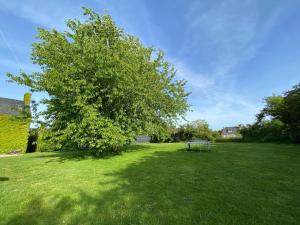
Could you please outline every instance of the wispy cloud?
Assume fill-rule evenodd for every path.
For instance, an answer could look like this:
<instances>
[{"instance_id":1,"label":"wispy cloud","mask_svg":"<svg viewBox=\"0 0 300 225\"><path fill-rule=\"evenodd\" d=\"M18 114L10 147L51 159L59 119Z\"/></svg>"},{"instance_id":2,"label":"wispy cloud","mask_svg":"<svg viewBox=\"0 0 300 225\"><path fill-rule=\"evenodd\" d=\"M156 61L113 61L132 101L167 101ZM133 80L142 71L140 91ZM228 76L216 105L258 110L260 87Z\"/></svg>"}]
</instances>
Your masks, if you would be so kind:
<instances>
[{"instance_id":1,"label":"wispy cloud","mask_svg":"<svg viewBox=\"0 0 300 225\"><path fill-rule=\"evenodd\" d=\"M204 75L193 70L182 62L181 60L175 59L170 59L176 69L177 73L176 74L177 78L186 80L187 81L189 86L193 88L199 89L205 88L214 84L214 79L206 75Z\"/></svg>"},{"instance_id":2,"label":"wispy cloud","mask_svg":"<svg viewBox=\"0 0 300 225\"><path fill-rule=\"evenodd\" d=\"M223 126L229 126L236 125L242 123L249 123L253 122L254 116L259 110L258 106L252 102L237 94L230 92L219 91L215 89L211 90L203 91L203 93L199 95L198 100L196 96L193 97L194 101L192 109L193 111L189 113L188 117L191 120L202 118L208 121L211 126L215 129L219 129Z\"/></svg>"},{"instance_id":3,"label":"wispy cloud","mask_svg":"<svg viewBox=\"0 0 300 225\"><path fill-rule=\"evenodd\" d=\"M80 6L72 1L59 1L55 0L51 1L29 0L20 1L18 0L0 0L0 10L14 14L16 16L34 23L44 27L61 29L65 29L65 20L71 18L78 17L81 9Z\"/></svg>"},{"instance_id":4,"label":"wispy cloud","mask_svg":"<svg viewBox=\"0 0 300 225\"><path fill-rule=\"evenodd\" d=\"M17 72L21 70L22 71L29 73L36 71L39 71L39 67L35 65L31 64L33 63L28 63L21 61L16 62L15 60L5 59L1 58L3 59L0 59L0 65L2 70L10 71L11 72Z\"/></svg>"},{"instance_id":5,"label":"wispy cloud","mask_svg":"<svg viewBox=\"0 0 300 225\"><path fill-rule=\"evenodd\" d=\"M237 67L246 61L254 57L259 49L264 43L266 37L274 25L276 25L276 20L279 14L279 8L274 7L270 9L268 17L261 21L262 15L265 11L261 10L261 1L255 0L237 1L239 0L229 0L218 3L208 5L200 1L195 1L188 10L187 15L187 20L192 21L189 25L190 38L186 41L189 48L196 54L201 50L205 55L205 60L210 61L208 65L210 68L213 76L225 76L232 72Z\"/></svg>"},{"instance_id":6,"label":"wispy cloud","mask_svg":"<svg viewBox=\"0 0 300 225\"><path fill-rule=\"evenodd\" d=\"M280 12L280 7L273 7L265 18L261 20L263 12L260 1L256 0L236 1L238 0L229 0L220 2L212 2L194 1L187 10L186 18L188 22L188 37L185 42L182 52L187 52L195 57L196 65L193 69L189 69L187 75L187 80L195 87L203 80L212 81L210 86L199 86L199 89L194 89L191 98L194 106L193 109L195 111L189 114L189 119L196 119L197 116L205 119L216 128L227 125L236 125L228 123L244 123L251 122L254 118L254 114L258 112L258 104L239 94L240 87L236 86L236 81L241 74L236 73L236 70L256 56L257 53L263 45L272 29L276 25ZM201 72L201 68L205 68L205 72ZM195 70L199 71L198 73L190 72Z\"/></svg>"},{"instance_id":7,"label":"wispy cloud","mask_svg":"<svg viewBox=\"0 0 300 225\"><path fill-rule=\"evenodd\" d=\"M54 0L50 1L30 0L0 0L0 11L4 11L36 25L51 28L65 29L64 21L68 18L81 18L81 4L92 8L100 12L106 9L121 27L126 31L139 37L144 44L161 48L167 52L168 59L174 64L177 71L177 77L186 79L188 83L188 89L193 92L189 99L194 111L187 116L189 120L201 118L207 120L215 129L227 125L232 125L251 122L260 105L248 96L241 95L238 80L243 78L243 74L237 72L241 67L257 56L261 49L268 40L270 34L275 26L281 21L282 11L287 1L233 0L215 0L203 1L191 0L184 3L180 9L172 6L172 10L166 7L166 18L170 13L183 14L177 17L186 21L180 21L180 38L172 43L174 33L170 34L166 31L168 27L159 27L163 25L168 26L167 22L162 24L157 18L157 7L149 7L150 3L144 0L123 1L119 0L104 1L98 0L88 1ZM2 59L0 65L6 67L15 67L16 62ZM161 44L161 39L170 41L169 49ZM21 65L30 71L30 65ZM0 43L0 47L5 48L8 46Z\"/></svg>"},{"instance_id":8,"label":"wispy cloud","mask_svg":"<svg viewBox=\"0 0 300 225\"><path fill-rule=\"evenodd\" d=\"M124 1L116 0L107 1L97 0L93 0L103 11L107 11L113 18L117 23L117 25L125 29L125 31L140 38L143 43L147 45L155 45L156 48L160 46L159 40L156 35L155 30L156 32L156 26L151 21L150 17L150 13L146 5L145 1L139 0Z\"/></svg>"}]
</instances>

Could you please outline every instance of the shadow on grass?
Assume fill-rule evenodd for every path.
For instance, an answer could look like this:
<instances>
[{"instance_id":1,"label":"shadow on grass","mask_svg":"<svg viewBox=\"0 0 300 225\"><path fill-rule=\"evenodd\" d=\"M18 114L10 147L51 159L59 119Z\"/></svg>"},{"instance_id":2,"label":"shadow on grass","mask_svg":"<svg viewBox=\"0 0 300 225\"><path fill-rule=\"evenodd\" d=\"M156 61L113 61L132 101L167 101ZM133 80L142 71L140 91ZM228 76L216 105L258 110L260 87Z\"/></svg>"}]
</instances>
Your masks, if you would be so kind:
<instances>
[{"instance_id":1,"label":"shadow on grass","mask_svg":"<svg viewBox=\"0 0 300 225\"><path fill-rule=\"evenodd\" d=\"M0 181L8 181L9 179L9 177L0 177Z\"/></svg>"},{"instance_id":2,"label":"shadow on grass","mask_svg":"<svg viewBox=\"0 0 300 225\"><path fill-rule=\"evenodd\" d=\"M213 150L212 148L208 149L207 149L203 147L197 147L189 149L185 148L182 148L177 151L184 152L195 152L204 153L208 153L212 151Z\"/></svg>"},{"instance_id":3,"label":"shadow on grass","mask_svg":"<svg viewBox=\"0 0 300 225\"><path fill-rule=\"evenodd\" d=\"M84 150L80 151L60 151L50 152L50 154L38 155L34 157L41 158L49 158L48 162L46 163L57 162L63 163L63 162L72 160L73 161L79 161L87 159L92 159L96 160L101 159L108 159L116 155L122 155L123 152L131 152L143 150L151 149L151 146L147 145L134 145L136 144L124 147L123 147L122 151L118 153L114 153L110 154L102 155L97 154L97 152L93 151Z\"/></svg>"},{"instance_id":4,"label":"shadow on grass","mask_svg":"<svg viewBox=\"0 0 300 225\"><path fill-rule=\"evenodd\" d=\"M8 221L9 225L45 224L49 225L60 224L99 224L104 225L125 224L129 225L146 224L156 225L161 224L183 225L220 224L228 225L241 224L245 225L256 224L264 225L296 224L296 220L292 217L296 212L289 209L284 210L285 205L281 205L280 197L275 197L279 205L270 206L272 193L261 191L260 188L266 188L266 182L259 183L257 176L250 180L247 171L238 171L229 158L220 158L214 151L210 154L189 154L185 151L180 150L175 152L156 152L137 162L131 164L124 170L107 174L112 178L108 183L100 180L95 186L91 187L93 191L89 190L76 189L76 196L62 195L52 196L53 201L49 201L49 196L38 196L31 201L21 213ZM297 203L287 202L290 206ZM294 192L291 197L296 197ZM106 185L110 188L102 188ZM111 183L115 186L110 187Z\"/></svg>"},{"instance_id":5,"label":"shadow on grass","mask_svg":"<svg viewBox=\"0 0 300 225\"><path fill-rule=\"evenodd\" d=\"M193 186L182 185L192 178L192 174L184 174L186 169L186 160L190 158L192 165L195 165L197 160L191 158L190 154L178 151L176 152L157 152L150 156L144 157L141 161L130 164L128 168L119 172L113 172L104 175L114 178L110 181L106 182L99 180L95 188L100 190L93 194L87 190L76 189L76 198L67 195L60 195L53 197L53 203L49 205L45 204L49 196L38 196L30 201L22 212L10 220L7 224L11 225L16 224L20 224L25 225L30 224L45 224L49 225L60 224L131 224L183 224L177 222L179 216L183 216L188 218L192 216L186 210L193 212L193 206L191 203ZM117 186L106 192L102 191L100 187L113 185ZM64 159L70 160L69 153L60 156ZM148 149L148 146L143 146L144 149ZM141 148L136 146L135 151ZM70 157L73 161L74 156ZM79 160L83 159L80 155Z\"/></svg>"}]
</instances>

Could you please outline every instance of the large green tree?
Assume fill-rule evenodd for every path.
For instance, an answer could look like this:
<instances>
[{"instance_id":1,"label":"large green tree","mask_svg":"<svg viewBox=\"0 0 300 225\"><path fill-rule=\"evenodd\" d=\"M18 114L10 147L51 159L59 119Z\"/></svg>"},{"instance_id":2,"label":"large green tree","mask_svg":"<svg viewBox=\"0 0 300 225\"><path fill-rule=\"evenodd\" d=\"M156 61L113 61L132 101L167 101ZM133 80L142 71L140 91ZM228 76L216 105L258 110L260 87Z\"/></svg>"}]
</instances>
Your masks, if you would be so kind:
<instances>
[{"instance_id":1,"label":"large green tree","mask_svg":"<svg viewBox=\"0 0 300 225\"><path fill-rule=\"evenodd\" d=\"M47 107L44 113L47 124L48 140L54 148L83 149L96 149L101 152L114 150L118 150L120 146L129 143L138 133L152 133L163 125L173 123L185 114L189 106L187 102L187 93L184 87L187 81L175 79L175 69L164 58L164 54L152 48L144 47L138 39L126 33L115 24L109 15L99 15L87 8L83 8L87 20L82 22L76 19L67 21L68 31L60 32L55 29L51 30L39 29L38 42L33 44L32 61L41 67L41 72L36 72L29 74L22 72L18 75L8 74L10 80L30 87L33 92L47 92L50 97L42 101Z\"/></svg>"},{"instance_id":2,"label":"large green tree","mask_svg":"<svg viewBox=\"0 0 300 225\"><path fill-rule=\"evenodd\" d=\"M284 96L284 106L282 112L282 121L287 124L290 137L293 141L300 143L300 83L296 85L295 85L292 90L287 91Z\"/></svg>"},{"instance_id":3,"label":"large green tree","mask_svg":"<svg viewBox=\"0 0 300 225\"><path fill-rule=\"evenodd\" d=\"M272 141L285 141L289 140L295 142L300 142L300 83L292 88L293 89L286 92L282 95L273 95L268 97L264 99L265 105L264 107L256 117L257 119L254 124L243 127L242 132L243 137L247 140Z\"/></svg>"}]
</instances>

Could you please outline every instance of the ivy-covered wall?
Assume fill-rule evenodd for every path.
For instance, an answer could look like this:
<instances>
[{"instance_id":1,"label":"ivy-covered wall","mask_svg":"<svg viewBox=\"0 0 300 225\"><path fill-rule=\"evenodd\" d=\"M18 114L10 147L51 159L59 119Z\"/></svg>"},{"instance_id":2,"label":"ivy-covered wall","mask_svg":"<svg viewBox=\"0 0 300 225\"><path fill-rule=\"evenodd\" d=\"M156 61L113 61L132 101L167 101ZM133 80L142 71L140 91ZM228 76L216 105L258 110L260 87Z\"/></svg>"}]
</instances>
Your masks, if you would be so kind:
<instances>
[{"instance_id":1,"label":"ivy-covered wall","mask_svg":"<svg viewBox=\"0 0 300 225\"><path fill-rule=\"evenodd\" d=\"M19 117L12 115L10 115L0 114L0 153L9 153L10 151L17 150L22 152L25 153L26 151L27 144L30 126L30 118Z\"/></svg>"}]
</instances>

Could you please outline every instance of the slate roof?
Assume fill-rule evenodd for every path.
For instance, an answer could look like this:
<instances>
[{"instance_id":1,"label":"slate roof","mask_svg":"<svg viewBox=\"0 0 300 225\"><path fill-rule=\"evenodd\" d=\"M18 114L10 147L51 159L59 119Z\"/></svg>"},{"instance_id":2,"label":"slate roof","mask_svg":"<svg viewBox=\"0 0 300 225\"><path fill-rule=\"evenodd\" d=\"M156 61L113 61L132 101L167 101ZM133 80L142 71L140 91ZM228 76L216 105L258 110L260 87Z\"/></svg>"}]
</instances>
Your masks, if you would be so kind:
<instances>
[{"instance_id":1,"label":"slate roof","mask_svg":"<svg viewBox=\"0 0 300 225\"><path fill-rule=\"evenodd\" d=\"M237 132L239 129L239 127L224 127L222 130L222 134L224 135L233 134L237 133Z\"/></svg>"},{"instance_id":2,"label":"slate roof","mask_svg":"<svg viewBox=\"0 0 300 225\"><path fill-rule=\"evenodd\" d=\"M7 98L0 97L0 114L18 115L21 109L23 109L24 105L24 102L20 100L11 99Z\"/></svg>"}]
</instances>

